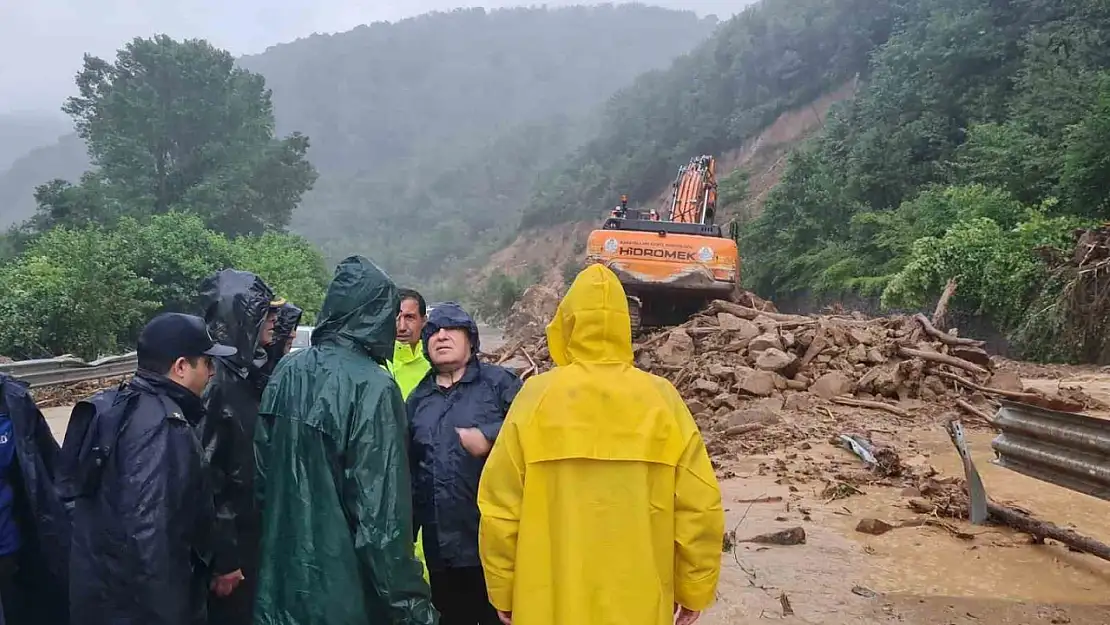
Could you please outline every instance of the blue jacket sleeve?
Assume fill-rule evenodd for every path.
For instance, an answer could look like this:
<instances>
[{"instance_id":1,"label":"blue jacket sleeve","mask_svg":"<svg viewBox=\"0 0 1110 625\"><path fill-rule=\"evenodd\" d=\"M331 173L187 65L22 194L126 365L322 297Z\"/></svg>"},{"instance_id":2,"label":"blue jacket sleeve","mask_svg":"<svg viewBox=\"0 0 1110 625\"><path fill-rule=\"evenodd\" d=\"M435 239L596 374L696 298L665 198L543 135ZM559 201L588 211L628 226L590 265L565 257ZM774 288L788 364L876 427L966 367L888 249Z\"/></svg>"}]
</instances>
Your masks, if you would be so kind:
<instances>
[{"instance_id":1,"label":"blue jacket sleeve","mask_svg":"<svg viewBox=\"0 0 1110 625\"><path fill-rule=\"evenodd\" d=\"M479 426L480 430L487 440L495 442L500 431L506 415L522 385L521 380L507 369L494 365L484 365L484 373L490 376L491 385L496 394L500 412L499 419L495 422Z\"/></svg>"}]
</instances>

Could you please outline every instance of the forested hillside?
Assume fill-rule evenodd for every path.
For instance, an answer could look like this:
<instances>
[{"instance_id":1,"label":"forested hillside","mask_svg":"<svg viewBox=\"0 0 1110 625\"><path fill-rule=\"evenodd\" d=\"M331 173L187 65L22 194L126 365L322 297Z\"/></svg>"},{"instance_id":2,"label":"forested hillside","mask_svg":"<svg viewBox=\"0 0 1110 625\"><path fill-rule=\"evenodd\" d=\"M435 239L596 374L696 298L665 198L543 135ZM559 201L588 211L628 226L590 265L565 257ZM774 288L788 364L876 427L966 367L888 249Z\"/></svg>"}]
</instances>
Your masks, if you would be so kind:
<instances>
[{"instance_id":1,"label":"forested hillside","mask_svg":"<svg viewBox=\"0 0 1110 625\"><path fill-rule=\"evenodd\" d=\"M672 180L677 167L695 154L720 153L739 146L786 111L809 102L866 68L868 56L876 45L886 40L904 11L894 2L864 0L763 0L723 25L691 54L680 58L665 71L649 73L613 97L604 110L601 132L571 158L544 173L522 219L524 228L599 217L603 207L613 204L622 192L637 202L647 202Z\"/></svg>"},{"instance_id":2,"label":"forested hillside","mask_svg":"<svg viewBox=\"0 0 1110 625\"><path fill-rule=\"evenodd\" d=\"M664 66L708 37L718 22L689 13L636 5L561 8L557 9L462 10L430 14L390 24L380 22L335 35L316 35L239 59L239 65L263 76L272 92L278 134L300 131L312 139L309 157L321 175L292 220L290 228L309 237L333 259L352 252L369 253L400 280L424 285L463 258L480 258L514 230L537 173L550 166L595 132L591 115L612 93L646 71ZM53 177L76 178L60 164L78 157L54 151L49 165L33 158L17 162L12 174L0 180L0 218L25 219L32 211L31 189Z\"/></svg>"},{"instance_id":3,"label":"forested hillside","mask_svg":"<svg viewBox=\"0 0 1110 625\"><path fill-rule=\"evenodd\" d=\"M317 36L272 48L261 56L242 59L241 64L266 76L273 90L279 130L300 129L313 139L310 158L322 174L291 225L333 255L357 251L373 254L400 280L428 285L456 268L462 259L481 259L514 231L536 175L573 149L594 130L590 114L614 92L645 71L662 67L712 34L716 20L700 20L693 14L637 5L557 9L460 10L426 15L394 24L375 24L334 36Z\"/></svg>"},{"instance_id":4,"label":"forested hillside","mask_svg":"<svg viewBox=\"0 0 1110 625\"><path fill-rule=\"evenodd\" d=\"M955 307L986 317L1011 334L1028 355L1067 358L1067 346L1054 345L1049 308L1063 286L1050 280L1050 260L1071 247L1074 228L1110 217L1110 47L1110 6L1095 0L1013 0L989 3L975 0L809 0L798 4L765 0L723 26L714 38L664 72L645 77L613 99L604 116L603 131L569 160L546 173L527 209L524 228L593 217L620 192L652 199L690 155L733 150L782 112L860 73L858 96L836 109L817 138L793 151L782 183L769 194L763 213L743 227L744 280L761 295L780 298L804 292L880 296L885 306L921 306L936 298L951 278L957 283Z\"/></svg>"},{"instance_id":5,"label":"forested hillside","mask_svg":"<svg viewBox=\"0 0 1110 625\"><path fill-rule=\"evenodd\" d=\"M16 160L34 149L55 143L63 135L70 131L68 121L59 114L6 113L0 115L0 172L4 171Z\"/></svg>"}]
</instances>

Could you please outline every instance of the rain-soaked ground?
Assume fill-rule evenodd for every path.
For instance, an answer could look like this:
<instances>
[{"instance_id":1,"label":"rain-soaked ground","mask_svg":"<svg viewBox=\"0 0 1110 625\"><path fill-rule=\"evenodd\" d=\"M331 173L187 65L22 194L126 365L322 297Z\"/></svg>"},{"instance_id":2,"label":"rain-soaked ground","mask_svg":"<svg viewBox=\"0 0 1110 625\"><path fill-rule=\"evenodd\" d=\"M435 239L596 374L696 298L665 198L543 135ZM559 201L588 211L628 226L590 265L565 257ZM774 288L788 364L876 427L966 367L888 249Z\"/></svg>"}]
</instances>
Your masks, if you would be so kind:
<instances>
[{"instance_id":1,"label":"rain-soaked ground","mask_svg":"<svg viewBox=\"0 0 1110 625\"><path fill-rule=\"evenodd\" d=\"M760 625L769 621L785 624L840 625L904 624L911 625L1110 625L1110 562L1073 552L1056 543L1032 545L1028 537L1008 529L949 521L957 529L975 536L967 541L940 527L904 527L874 537L854 530L862 518L876 518L892 524L920 517L906 507L906 496L899 488L864 486L861 494L830 501L821 494L821 483L792 484L773 475L760 475L759 466L776 458L787 463L830 462L851 465L855 460L847 451L816 441L802 454L741 457L730 467L737 476L721 481L728 526L742 539L791 527L803 527L807 539L803 545L775 546L741 543L724 555L717 603L701 618L705 625ZM1042 519L1110 543L1110 504L993 466L989 432L969 432L971 450L990 498L1029 510ZM959 460L945 432L939 427L886 430L889 444L913 442L911 455L902 459L908 464L935 467L944 476L963 476ZM1096 397L1110 403L1110 374L1089 374L1063 381L1029 380L1029 386L1079 385ZM62 438L69 407L45 410L56 436ZM738 501L782 498L762 504Z\"/></svg>"},{"instance_id":2,"label":"rain-soaked ground","mask_svg":"<svg viewBox=\"0 0 1110 625\"><path fill-rule=\"evenodd\" d=\"M803 485L791 496L789 482L758 472L760 463L768 463L773 457L747 457L731 467L738 477L721 482L729 525L740 539L799 525L807 532L805 545L771 546L741 543L724 559L718 601L702 618L707 625L762 623L768 620L822 625L901 623L920 625L973 624L1110 624L1110 563L1051 542L1034 546L1026 535L1002 528L948 521L955 529L975 535L971 540L957 538L945 529L930 526L898 528L876 537L854 530L861 519L874 518L893 524L921 517L908 509L902 488L862 487L864 493L828 502L818 486ZM1110 503L1028 478L991 464L990 433L974 432L968 436L974 459L990 498L1029 510L1040 518L1110 543ZM963 476L962 466L946 433L938 428L888 431L886 440L897 448L900 442L914 441L914 456L903 458L910 465L933 466L944 476ZM820 442L798 460L851 461L851 454ZM1084 389L1107 390L1102 400L1110 399L1110 377L1083 379ZM736 501L780 497L772 503L740 503ZM784 596L792 615L784 610Z\"/></svg>"}]
</instances>

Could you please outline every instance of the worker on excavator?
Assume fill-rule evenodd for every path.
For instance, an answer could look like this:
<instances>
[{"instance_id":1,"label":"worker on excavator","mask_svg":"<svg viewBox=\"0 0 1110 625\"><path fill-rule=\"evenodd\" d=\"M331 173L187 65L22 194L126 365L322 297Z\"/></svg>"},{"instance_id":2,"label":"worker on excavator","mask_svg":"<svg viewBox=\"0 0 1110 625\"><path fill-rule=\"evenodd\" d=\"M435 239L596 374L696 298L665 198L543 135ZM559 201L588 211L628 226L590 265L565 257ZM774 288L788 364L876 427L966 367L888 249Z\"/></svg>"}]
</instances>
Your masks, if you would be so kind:
<instances>
[{"instance_id":1,"label":"worker on excavator","mask_svg":"<svg viewBox=\"0 0 1110 625\"><path fill-rule=\"evenodd\" d=\"M517 625L607 624L650 625L690 625L713 600L720 573L724 516L719 487L698 427L677 390L665 379L634 367L628 304L624 290L614 272L596 263L579 273L547 328L548 346L557 368L527 380L515 398L485 465L477 493L480 516L479 548L489 596L503 623Z\"/></svg>"}]
</instances>

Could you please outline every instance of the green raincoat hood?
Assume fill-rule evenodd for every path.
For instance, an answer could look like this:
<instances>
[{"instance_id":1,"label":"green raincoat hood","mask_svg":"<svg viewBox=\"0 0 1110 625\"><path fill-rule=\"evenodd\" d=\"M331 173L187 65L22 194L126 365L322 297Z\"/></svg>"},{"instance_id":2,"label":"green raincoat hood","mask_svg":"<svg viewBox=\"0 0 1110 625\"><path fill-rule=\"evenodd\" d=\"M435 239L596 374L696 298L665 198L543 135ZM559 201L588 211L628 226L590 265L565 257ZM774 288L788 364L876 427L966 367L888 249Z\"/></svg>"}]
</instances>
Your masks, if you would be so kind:
<instances>
[{"instance_id":1,"label":"green raincoat hood","mask_svg":"<svg viewBox=\"0 0 1110 625\"><path fill-rule=\"evenodd\" d=\"M396 286L386 273L364 256L351 256L340 262L325 297L312 338L313 345L328 344L343 345L364 351L382 365L393 357L396 328L396 319L400 309L400 300Z\"/></svg>"}]
</instances>

